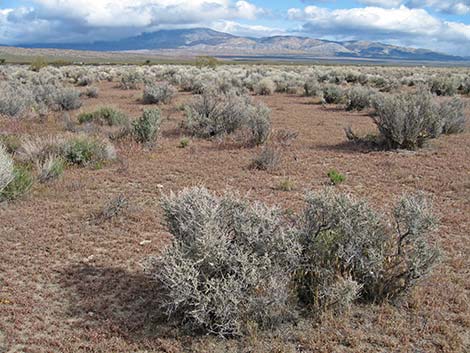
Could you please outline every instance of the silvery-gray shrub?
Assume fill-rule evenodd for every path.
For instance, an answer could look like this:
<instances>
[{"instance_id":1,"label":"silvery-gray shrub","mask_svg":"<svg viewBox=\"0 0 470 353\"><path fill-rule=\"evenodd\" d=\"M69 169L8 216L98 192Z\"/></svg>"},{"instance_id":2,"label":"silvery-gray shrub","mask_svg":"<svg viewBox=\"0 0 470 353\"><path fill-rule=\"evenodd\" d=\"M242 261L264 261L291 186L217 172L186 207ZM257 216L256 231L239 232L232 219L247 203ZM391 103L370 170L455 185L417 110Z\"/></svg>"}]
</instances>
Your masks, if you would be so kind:
<instances>
[{"instance_id":1,"label":"silvery-gray shrub","mask_svg":"<svg viewBox=\"0 0 470 353\"><path fill-rule=\"evenodd\" d=\"M464 131L466 126L467 118L465 113L465 109L464 102L459 98L455 97L449 101L443 102L440 104L439 115L443 122L442 132L445 134L449 134L460 133Z\"/></svg>"},{"instance_id":2,"label":"silvery-gray shrub","mask_svg":"<svg viewBox=\"0 0 470 353\"><path fill-rule=\"evenodd\" d=\"M250 143L257 145L264 143L267 139L269 135L271 127L270 111L267 107L260 103L254 103L249 96L239 95L233 92L225 94L218 93L212 90L205 90L202 95L196 98L193 102L186 106L186 116L185 127L191 134L206 138L228 134L231 134L240 129L246 129L249 134L248 138Z\"/></svg>"},{"instance_id":3,"label":"silvery-gray shrub","mask_svg":"<svg viewBox=\"0 0 470 353\"><path fill-rule=\"evenodd\" d=\"M14 177L14 165L12 157L8 154L3 144L0 144L0 194L4 188L10 184Z\"/></svg>"},{"instance_id":4,"label":"silvery-gray shrub","mask_svg":"<svg viewBox=\"0 0 470 353\"><path fill-rule=\"evenodd\" d=\"M0 86L0 114L10 117L16 117L20 116L33 106L34 102L33 96L31 92L27 86L19 84L13 84L5 83Z\"/></svg>"},{"instance_id":5,"label":"silvery-gray shrub","mask_svg":"<svg viewBox=\"0 0 470 353\"><path fill-rule=\"evenodd\" d=\"M351 111L360 111L370 107L372 98L376 92L372 90L361 86L354 86L347 91L347 99L346 110Z\"/></svg>"},{"instance_id":6,"label":"silvery-gray shrub","mask_svg":"<svg viewBox=\"0 0 470 353\"><path fill-rule=\"evenodd\" d=\"M143 96L143 104L169 104L176 93L176 89L172 86L167 83L163 83L155 84L151 83L146 85L144 89Z\"/></svg>"},{"instance_id":7,"label":"silvery-gray shrub","mask_svg":"<svg viewBox=\"0 0 470 353\"><path fill-rule=\"evenodd\" d=\"M360 298L367 301L377 302L398 297L409 289L428 273L438 258L438 253L435 247L430 245L429 236L434 229L436 223L429 203L421 194L403 197L394 209L390 220L383 215L374 211L364 202L355 200L348 195L334 194L330 191L307 195L307 206L299 223L300 239L302 246L302 260L297 275L299 300L308 305L323 307L329 303L328 293L339 279L349 277L360 286Z\"/></svg>"},{"instance_id":8,"label":"silvery-gray shrub","mask_svg":"<svg viewBox=\"0 0 470 353\"><path fill-rule=\"evenodd\" d=\"M442 122L439 116L438 111L439 107L435 102L432 95L428 92L422 90L415 94L410 94L406 93L397 95L388 95L382 94L375 97L373 101L375 112L372 117L379 130L381 136L389 148L396 148L415 149L422 146L426 140L439 136L442 132Z\"/></svg>"},{"instance_id":9,"label":"silvery-gray shrub","mask_svg":"<svg viewBox=\"0 0 470 353\"><path fill-rule=\"evenodd\" d=\"M270 328L293 318L291 274L297 266L299 255L299 246L290 228L284 224L280 210L260 203L250 203L243 201L232 195L216 196L204 188L183 189L179 194L171 194L163 199L162 204L169 229L174 238L172 244L159 256L153 258L147 270L163 287L165 295L162 299L162 306L168 313L192 330L227 336L241 335L245 333L249 325L255 324L262 328Z\"/></svg>"},{"instance_id":10,"label":"silvery-gray shrub","mask_svg":"<svg viewBox=\"0 0 470 353\"><path fill-rule=\"evenodd\" d=\"M77 109L81 107L82 103L80 99L80 92L73 88L61 88L63 89L58 89L56 93L54 98L54 102L60 109L68 111Z\"/></svg>"}]
</instances>

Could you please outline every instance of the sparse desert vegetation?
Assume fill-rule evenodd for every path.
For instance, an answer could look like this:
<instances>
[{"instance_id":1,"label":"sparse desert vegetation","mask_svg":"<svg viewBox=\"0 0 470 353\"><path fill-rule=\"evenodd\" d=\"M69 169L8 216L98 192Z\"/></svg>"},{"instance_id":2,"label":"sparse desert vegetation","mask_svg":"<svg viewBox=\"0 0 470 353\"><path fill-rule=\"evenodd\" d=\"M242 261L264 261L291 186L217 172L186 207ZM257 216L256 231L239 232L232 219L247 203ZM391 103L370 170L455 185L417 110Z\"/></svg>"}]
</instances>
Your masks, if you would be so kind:
<instances>
[{"instance_id":1,"label":"sparse desert vegetation","mask_svg":"<svg viewBox=\"0 0 470 353\"><path fill-rule=\"evenodd\" d=\"M28 66L2 64L0 72L0 351L66 352L467 352L470 348L470 280L468 276L470 245L470 134L468 130L470 70L466 68L292 65L224 65L204 57L195 65L85 65L49 66L41 59Z\"/></svg>"}]
</instances>

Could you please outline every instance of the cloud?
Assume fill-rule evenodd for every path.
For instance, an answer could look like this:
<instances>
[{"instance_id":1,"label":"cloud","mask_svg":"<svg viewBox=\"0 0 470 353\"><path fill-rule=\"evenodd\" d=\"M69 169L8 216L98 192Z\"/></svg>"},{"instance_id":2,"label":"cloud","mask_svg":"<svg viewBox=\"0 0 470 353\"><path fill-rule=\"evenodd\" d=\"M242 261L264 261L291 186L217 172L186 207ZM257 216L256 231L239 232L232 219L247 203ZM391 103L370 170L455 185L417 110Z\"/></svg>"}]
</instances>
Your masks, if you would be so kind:
<instances>
[{"instance_id":1,"label":"cloud","mask_svg":"<svg viewBox=\"0 0 470 353\"><path fill-rule=\"evenodd\" d=\"M308 6L303 9L294 8L287 11L289 19L303 22L302 31L312 35L330 39L343 40L379 40L394 44L408 45L433 49L459 55L470 55L470 26L462 23L445 21L431 15L424 9L412 9L402 5L398 8L389 9L378 7L372 7L331 10L314 6Z\"/></svg>"},{"instance_id":2,"label":"cloud","mask_svg":"<svg viewBox=\"0 0 470 353\"><path fill-rule=\"evenodd\" d=\"M210 26L211 28L218 31L230 33L234 35L240 36L259 37L265 37L279 35L286 35L287 33L285 29L279 28L275 28L259 25L249 25L241 24L237 22L233 21L219 21Z\"/></svg>"},{"instance_id":3,"label":"cloud","mask_svg":"<svg viewBox=\"0 0 470 353\"><path fill-rule=\"evenodd\" d=\"M162 28L182 27L207 25L215 21L241 19L252 20L265 13L264 10L247 1L215 0L122 0L118 1L108 0L33 0L32 6L13 9L5 9L0 12L0 41L7 44L36 41L50 42L71 41L88 41L92 40L116 38L133 35L146 31Z\"/></svg>"},{"instance_id":4,"label":"cloud","mask_svg":"<svg viewBox=\"0 0 470 353\"><path fill-rule=\"evenodd\" d=\"M358 0L359 3L370 6L376 6L386 8L396 8L402 5L404 5L410 8L425 8L432 9L439 12L450 14L461 15L470 14L470 3L466 0Z\"/></svg>"}]
</instances>

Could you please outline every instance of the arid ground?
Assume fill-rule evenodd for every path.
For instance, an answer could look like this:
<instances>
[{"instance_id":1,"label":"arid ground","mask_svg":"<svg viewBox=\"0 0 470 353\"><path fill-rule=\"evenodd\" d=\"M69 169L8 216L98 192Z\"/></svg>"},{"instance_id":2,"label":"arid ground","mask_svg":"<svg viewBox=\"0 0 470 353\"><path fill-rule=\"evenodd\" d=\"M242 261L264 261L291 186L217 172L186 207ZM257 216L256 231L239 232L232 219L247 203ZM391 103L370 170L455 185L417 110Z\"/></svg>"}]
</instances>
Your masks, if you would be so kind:
<instances>
[{"instance_id":1,"label":"arid ground","mask_svg":"<svg viewBox=\"0 0 470 353\"><path fill-rule=\"evenodd\" d=\"M156 147L148 148L128 140L115 142L119 160L99 168L70 168L60 179L45 185L35 184L31 192L16 201L0 204L0 352L404 352L470 352L470 132L447 136L431 141L428 146L415 152L393 151L372 151L348 144L343 128L351 126L360 133L375 132L375 126L365 113L349 113L332 105L324 106L307 97L283 94L254 98L265 102L272 111L273 128L295 131L299 134L292 144L283 148L281 166L272 172L249 169L252 158L262 149L241 147L234 141L213 141L191 138L188 148L180 148L180 141L184 136L179 127L183 117L180 106L192 98L189 93L179 93L171 104L160 106L165 119ZM403 193L423 191L432 201L441 224L433 239L442 250L442 259L430 276L399 303L376 305L357 305L339 318L326 312L320 320L302 320L299 324L271 333L255 332L242 339L223 339L185 334L164 319L154 302L158 292L151 280L144 276L141 264L150 255L161 251L169 240L159 203L162 194L199 184L215 191L236 190L249 198L280 206L288 212L297 212L302 208L305 191L330 187L327 172L335 168L346 176L346 181L334 188L366 200L385 213ZM140 102L141 90L123 91L110 82L100 82L100 97L85 99L81 111L91 111L93 107L112 105L137 118L144 107ZM0 119L0 130L10 133L53 134L64 130L63 113L55 113L44 121L32 120ZM122 194L128 201L128 207L112 220L97 221L96 216L108 202ZM289 179L294 187L293 191L282 191L279 185ZM80 111L69 113L73 121Z\"/></svg>"}]
</instances>

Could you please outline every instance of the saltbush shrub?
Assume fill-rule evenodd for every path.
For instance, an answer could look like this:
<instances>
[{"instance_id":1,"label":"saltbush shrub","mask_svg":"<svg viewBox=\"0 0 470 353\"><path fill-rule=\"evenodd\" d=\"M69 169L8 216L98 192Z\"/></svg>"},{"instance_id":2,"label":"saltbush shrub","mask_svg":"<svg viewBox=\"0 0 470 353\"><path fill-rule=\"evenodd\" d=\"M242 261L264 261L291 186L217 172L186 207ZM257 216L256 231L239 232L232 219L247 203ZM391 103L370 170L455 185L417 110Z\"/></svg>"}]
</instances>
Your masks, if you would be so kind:
<instances>
[{"instance_id":1,"label":"saltbush shrub","mask_svg":"<svg viewBox=\"0 0 470 353\"><path fill-rule=\"evenodd\" d=\"M6 150L2 143L0 146L0 194L4 188L8 186L14 178L14 172L13 174L14 166L13 159Z\"/></svg>"},{"instance_id":2,"label":"saltbush shrub","mask_svg":"<svg viewBox=\"0 0 470 353\"><path fill-rule=\"evenodd\" d=\"M300 239L302 246L302 264L297 275L299 299L304 303L320 307L328 303L328 290L340 279L351 278L356 284L356 290L360 288L360 293L351 293L352 298L358 294L363 300L377 302L398 297L405 292L426 275L438 258L438 250L429 244L429 235L436 225L429 204L422 195L403 197L393 211L392 224L380 214L372 210L365 202L357 201L347 195L334 194L330 191L317 194L309 194L306 200L307 206L300 224Z\"/></svg>"},{"instance_id":3,"label":"saltbush shrub","mask_svg":"<svg viewBox=\"0 0 470 353\"><path fill-rule=\"evenodd\" d=\"M162 204L169 229L174 238L170 247L165 250L161 256L153 258L148 268L149 274L163 286L165 295L162 299L162 307L172 316L190 329L225 336L235 336L245 334L250 326L256 325L260 328L271 328L292 318L293 314L291 302L293 295L289 275L297 266L300 252L299 246L292 235L290 228L283 223L280 210L262 204L245 202L232 195L216 196L203 188L185 189L177 195L171 194L163 200Z\"/></svg>"},{"instance_id":4,"label":"saltbush shrub","mask_svg":"<svg viewBox=\"0 0 470 353\"><path fill-rule=\"evenodd\" d=\"M460 99L455 96L452 100L441 103L438 113L442 120L442 132L445 134L449 134L460 133L465 130L467 118L465 114L465 109L464 102Z\"/></svg>"},{"instance_id":5,"label":"saltbush shrub","mask_svg":"<svg viewBox=\"0 0 470 353\"><path fill-rule=\"evenodd\" d=\"M24 87L16 85L11 85L7 83L0 85L0 115L4 115L10 117L16 117L21 116L25 112L33 106L34 100L31 91Z\"/></svg>"},{"instance_id":6,"label":"saltbush shrub","mask_svg":"<svg viewBox=\"0 0 470 353\"><path fill-rule=\"evenodd\" d=\"M31 188L34 182L34 178L31 173L27 166L15 165L13 168L13 178L0 192L0 202L4 201L13 200L27 193Z\"/></svg>"},{"instance_id":7,"label":"saltbush shrub","mask_svg":"<svg viewBox=\"0 0 470 353\"><path fill-rule=\"evenodd\" d=\"M376 96L373 102L375 112L372 117L379 130L380 134L388 148L396 148L415 149L422 146L426 140L440 135L442 131L442 125L432 96L429 92L421 91L416 94L382 95Z\"/></svg>"},{"instance_id":8,"label":"saltbush shrub","mask_svg":"<svg viewBox=\"0 0 470 353\"><path fill-rule=\"evenodd\" d=\"M262 170L274 170L279 164L281 160L281 156L278 150L272 147L266 146L259 154L254 157L251 163L251 168Z\"/></svg>"},{"instance_id":9,"label":"saltbush shrub","mask_svg":"<svg viewBox=\"0 0 470 353\"><path fill-rule=\"evenodd\" d=\"M106 161L116 159L116 153L114 147L107 141L94 137L82 135L72 137L66 141L63 154L65 159L68 163L82 166L94 163L101 163Z\"/></svg>"},{"instance_id":10,"label":"saltbush shrub","mask_svg":"<svg viewBox=\"0 0 470 353\"><path fill-rule=\"evenodd\" d=\"M246 202L231 194L216 196L204 188L197 187L164 197L162 204L167 225L174 238L171 244L161 255L151 258L146 268L148 274L158 282L163 290L159 297L166 312L181 324L194 331L229 336L246 334L248 327L271 328L296 317L299 309L306 313L308 308L314 314L326 309L343 310L357 300L374 303L396 299L408 291L428 274L437 260L439 254L436 247L430 245L429 237L436 224L430 205L422 195L404 196L398 203L389 217L374 211L365 203L343 194L335 194L330 190L306 195L306 208L297 219L286 220L279 209L269 207L263 204Z\"/></svg>"},{"instance_id":11,"label":"saltbush shrub","mask_svg":"<svg viewBox=\"0 0 470 353\"><path fill-rule=\"evenodd\" d=\"M102 107L93 112L87 113L82 113L78 116L78 120L80 124L93 122L99 125L118 126L124 126L129 125L129 120L126 114L121 111L111 107Z\"/></svg>"},{"instance_id":12,"label":"saltbush shrub","mask_svg":"<svg viewBox=\"0 0 470 353\"><path fill-rule=\"evenodd\" d=\"M149 143L155 141L158 135L162 121L161 114L159 109L145 109L142 116L133 123L133 129L134 135L137 141L141 143Z\"/></svg>"},{"instance_id":13,"label":"saltbush shrub","mask_svg":"<svg viewBox=\"0 0 470 353\"><path fill-rule=\"evenodd\" d=\"M375 93L376 92L372 90L361 86L355 86L347 91L347 99L346 110L351 111L360 111L370 107L372 98Z\"/></svg>"},{"instance_id":14,"label":"saltbush shrub","mask_svg":"<svg viewBox=\"0 0 470 353\"><path fill-rule=\"evenodd\" d=\"M248 139L250 143L257 145L264 143L269 136L271 125L270 110L264 105L260 103L254 103L250 97L246 96L238 96L232 92L228 94L222 94L207 90L190 104L186 106L186 120L184 125L190 134L206 138L230 134L243 129L248 132Z\"/></svg>"},{"instance_id":15,"label":"saltbush shrub","mask_svg":"<svg viewBox=\"0 0 470 353\"><path fill-rule=\"evenodd\" d=\"M455 78L451 77L440 77L432 80L430 87L431 92L439 96L451 96L456 94L458 90L459 84L459 83Z\"/></svg>"},{"instance_id":16,"label":"saltbush shrub","mask_svg":"<svg viewBox=\"0 0 470 353\"><path fill-rule=\"evenodd\" d=\"M176 89L172 86L167 83L162 83L158 84L147 84L144 89L143 96L143 104L169 104L176 93Z\"/></svg>"},{"instance_id":17,"label":"saltbush shrub","mask_svg":"<svg viewBox=\"0 0 470 353\"><path fill-rule=\"evenodd\" d=\"M71 88L66 88L57 90L54 98L54 102L60 109L68 111L77 109L81 107L82 103L80 99L80 93L78 90Z\"/></svg>"},{"instance_id":18,"label":"saltbush shrub","mask_svg":"<svg viewBox=\"0 0 470 353\"><path fill-rule=\"evenodd\" d=\"M323 91L322 87L319 82L315 79L311 78L312 79L307 80L304 85L304 95L308 97L317 97L322 98L323 96Z\"/></svg>"},{"instance_id":19,"label":"saltbush shrub","mask_svg":"<svg viewBox=\"0 0 470 353\"><path fill-rule=\"evenodd\" d=\"M254 92L259 95L272 95L276 90L276 84L269 78L263 78L263 79L258 82L258 83L254 85Z\"/></svg>"},{"instance_id":20,"label":"saltbush shrub","mask_svg":"<svg viewBox=\"0 0 470 353\"><path fill-rule=\"evenodd\" d=\"M132 71L134 72L126 72L121 76L119 84L119 87L124 90L133 90L138 89L140 83L142 83L143 79L141 74L136 71Z\"/></svg>"},{"instance_id":21,"label":"saltbush shrub","mask_svg":"<svg viewBox=\"0 0 470 353\"><path fill-rule=\"evenodd\" d=\"M324 101L328 104L340 104L344 102L345 96L343 89L342 89L336 85L326 85L323 89L323 97Z\"/></svg>"}]
</instances>

